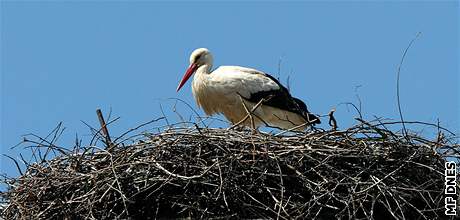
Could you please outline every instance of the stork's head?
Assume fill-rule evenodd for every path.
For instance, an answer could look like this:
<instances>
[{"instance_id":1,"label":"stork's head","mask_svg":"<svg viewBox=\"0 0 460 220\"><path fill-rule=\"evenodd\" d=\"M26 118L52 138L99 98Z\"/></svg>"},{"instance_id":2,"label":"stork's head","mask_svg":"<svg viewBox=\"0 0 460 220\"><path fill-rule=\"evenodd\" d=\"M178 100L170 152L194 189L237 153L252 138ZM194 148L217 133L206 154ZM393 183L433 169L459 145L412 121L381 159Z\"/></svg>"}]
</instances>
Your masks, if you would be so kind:
<instances>
[{"instance_id":1,"label":"stork's head","mask_svg":"<svg viewBox=\"0 0 460 220\"><path fill-rule=\"evenodd\" d=\"M207 70L210 70L213 62L213 58L212 55L208 49L204 48L199 48L195 50L191 53L190 60L190 65L187 70L177 88L178 92L181 88L187 81L195 72L199 67L203 66L207 66Z\"/></svg>"}]
</instances>

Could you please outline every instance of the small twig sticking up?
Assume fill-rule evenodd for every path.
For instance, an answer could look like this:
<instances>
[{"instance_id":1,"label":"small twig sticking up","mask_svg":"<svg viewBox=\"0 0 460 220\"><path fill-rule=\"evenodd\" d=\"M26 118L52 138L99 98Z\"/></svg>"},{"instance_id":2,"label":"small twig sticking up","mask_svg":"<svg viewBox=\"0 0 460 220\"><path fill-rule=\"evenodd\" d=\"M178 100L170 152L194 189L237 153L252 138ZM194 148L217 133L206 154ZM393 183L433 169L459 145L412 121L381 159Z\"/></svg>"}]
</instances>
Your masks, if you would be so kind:
<instances>
[{"instance_id":1,"label":"small twig sticking up","mask_svg":"<svg viewBox=\"0 0 460 220\"><path fill-rule=\"evenodd\" d=\"M18 171L21 176L23 175L23 173L20 167L18 162L17 161L17 160L10 156L5 154L2 155L6 157L7 157L13 161L16 166L16 167Z\"/></svg>"},{"instance_id":2,"label":"small twig sticking up","mask_svg":"<svg viewBox=\"0 0 460 220\"><path fill-rule=\"evenodd\" d=\"M359 107L359 112L362 112L362 102L360 97L358 91L359 88L363 86L361 85L357 85L359 86L355 86L355 95L358 101ZM362 120L362 117L361 118Z\"/></svg>"},{"instance_id":3,"label":"small twig sticking up","mask_svg":"<svg viewBox=\"0 0 460 220\"><path fill-rule=\"evenodd\" d=\"M399 87L400 81L400 74L402 65L404 61L406 55L408 51L413 43L421 34L421 32L418 32L416 35L410 42L406 48L403 54L399 66L398 64L397 77L397 97L398 109L400 117L402 124L403 130L403 134L409 141L408 136L407 129L406 129L402 113L400 101L400 85Z\"/></svg>"},{"instance_id":4,"label":"small twig sticking up","mask_svg":"<svg viewBox=\"0 0 460 220\"><path fill-rule=\"evenodd\" d=\"M336 119L335 119L334 115L333 115L336 110L335 108L333 109L328 113L329 119L329 125L332 127L331 130L334 131L338 128Z\"/></svg>"},{"instance_id":5,"label":"small twig sticking up","mask_svg":"<svg viewBox=\"0 0 460 220\"><path fill-rule=\"evenodd\" d=\"M100 109L97 109L96 111L101 127L101 129L104 135L107 148L108 148L112 145L112 141L111 141L110 137L105 121L103 117L103 115Z\"/></svg>"},{"instance_id":6,"label":"small twig sticking up","mask_svg":"<svg viewBox=\"0 0 460 220\"><path fill-rule=\"evenodd\" d=\"M280 81L281 71L282 57L279 57L278 64L278 65L277 80Z\"/></svg>"}]
</instances>

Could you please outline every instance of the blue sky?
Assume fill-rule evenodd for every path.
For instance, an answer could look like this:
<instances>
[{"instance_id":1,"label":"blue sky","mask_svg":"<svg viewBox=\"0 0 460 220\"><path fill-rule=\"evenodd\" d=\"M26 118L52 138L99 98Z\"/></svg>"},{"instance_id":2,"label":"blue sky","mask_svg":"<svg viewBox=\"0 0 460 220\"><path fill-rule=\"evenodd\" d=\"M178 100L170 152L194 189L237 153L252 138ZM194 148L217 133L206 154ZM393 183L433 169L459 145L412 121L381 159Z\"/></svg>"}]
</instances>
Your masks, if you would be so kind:
<instances>
[{"instance_id":1,"label":"blue sky","mask_svg":"<svg viewBox=\"0 0 460 220\"><path fill-rule=\"evenodd\" d=\"M192 97L189 83L177 94L175 90L188 64L189 54L197 47L207 47L213 52L216 65L239 65L255 68L277 76L279 59L281 61L281 79L284 83L289 75L292 94L306 101L310 111L324 115L332 108L337 107L336 116L340 127L344 128L354 123L355 112L340 103L357 101L356 95L360 97L365 118L371 120L376 116L399 119L396 97L396 73L403 51L418 32L423 32L409 51L401 71L401 98L402 110L406 120L415 120L435 123L439 119L441 124L459 134L460 129L459 88L459 5L457 1L427 2L301 2L289 2L216 3L206 2L172 3L148 1L128 2L112 2L2 1L1 6L1 153L16 157L24 150L10 148L20 142L23 134L32 133L44 136L62 121L66 129L58 144L71 147L76 133L86 141L91 133L81 120L97 127L96 108L101 108L105 114L112 108L112 116L122 117L110 129L114 136L139 124L161 116L160 102L172 121L179 120L172 111L173 102L167 98L182 98L197 109ZM9 159L0 156L1 166L0 173L18 175ZM185 114L191 114L182 104L177 108Z\"/></svg>"}]
</instances>

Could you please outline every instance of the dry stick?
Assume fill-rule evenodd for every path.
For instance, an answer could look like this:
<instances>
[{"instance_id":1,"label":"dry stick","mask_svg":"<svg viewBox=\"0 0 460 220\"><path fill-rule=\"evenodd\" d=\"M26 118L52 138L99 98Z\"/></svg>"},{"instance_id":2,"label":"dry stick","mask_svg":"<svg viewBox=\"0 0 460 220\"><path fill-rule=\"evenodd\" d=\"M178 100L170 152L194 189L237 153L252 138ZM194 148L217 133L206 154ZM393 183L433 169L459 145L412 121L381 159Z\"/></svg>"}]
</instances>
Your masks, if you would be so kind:
<instances>
[{"instance_id":1,"label":"dry stick","mask_svg":"<svg viewBox=\"0 0 460 220\"><path fill-rule=\"evenodd\" d=\"M252 129L255 130L255 126L254 119L252 116L252 111L251 113L243 100L241 96L239 96L241 102L247 114L248 115L251 122Z\"/></svg>"},{"instance_id":2,"label":"dry stick","mask_svg":"<svg viewBox=\"0 0 460 220\"><path fill-rule=\"evenodd\" d=\"M395 173L405 166L407 162L408 162L415 156L417 152L414 152L409 158L408 160L403 162L400 166L391 172L387 174L387 175L380 179L372 185L366 188L365 189L358 192L356 192L356 194L360 194L367 191L368 190L376 186L381 182Z\"/></svg>"},{"instance_id":3,"label":"dry stick","mask_svg":"<svg viewBox=\"0 0 460 220\"><path fill-rule=\"evenodd\" d=\"M279 161L276 159L278 169L279 173L280 180L281 186L281 193L280 198L281 196L278 206L279 204L279 207L277 215L277 219L279 219L281 210L283 210L283 212L289 216L289 215L286 211L283 206L284 194L284 189L285 189L284 185L283 176L282 172L281 167L279 164Z\"/></svg>"},{"instance_id":4,"label":"dry stick","mask_svg":"<svg viewBox=\"0 0 460 220\"><path fill-rule=\"evenodd\" d=\"M404 211L403 211L401 206L398 201L395 197L391 191L392 190L387 190L388 193L396 204L397 204L397 206L401 214L403 220L405 220L406 219L404 215ZM387 188L390 188L383 182L380 183ZM376 177L372 178L374 179L374 178L378 180L378 178ZM377 187L379 187L379 190L380 188L378 184ZM397 211L396 209L395 211Z\"/></svg>"},{"instance_id":5,"label":"dry stick","mask_svg":"<svg viewBox=\"0 0 460 220\"><path fill-rule=\"evenodd\" d=\"M374 125L370 124L370 123L363 120L359 118L356 118L354 119L368 126L374 130L380 135L381 135L381 137L385 139L389 136L383 132L387 130L385 130L381 129Z\"/></svg>"},{"instance_id":6,"label":"dry stick","mask_svg":"<svg viewBox=\"0 0 460 220\"><path fill-rule=\"evenodd\" d=\"M400 101L400 85L399 87L400 81L400 77L401 67L404 61L406 55L409 49L415 40L420 36L421 32L418 32L414 38L411 41L406 48L402 56L400 63L398 67L397 74L397 99L398 109L399 113L403 128L403 133L405 138L409 141L409 137L407 135L407 130L405 126L401 108Z\"/></svg>"},{"instance_id":7,"label":"dry stick","mask_svg":"<svg viewBox=\"0 0 460 220\"><path fill-rule=\"evenodd\" d=\"M220 184L217 190L216 191L218 190L218 194L216 198L215 197L215 201L217 201L219 199L220 195L222 192L223 181L221 167L220 169L220 164L218 164L218 168L219 174ZM219 162L218 158L217 157L217 162ZM228 210L228 205L227 208Z\"/></svg>"},{"instance_id":8,"label":"dry stick","mask_svg":"<svg viewBox=\"0 0 460 220\"><path fill-rule=\"evenodd\" d=\"M385 125L400 124L404 123L405 124L415 124L426 125L431 126L438 127L442 130L443 130L447 132L451 135L453 135L455 136L456 134L446 128L440 126L436 124L424 122L416 121L403 121L405 122L399 121L395 121L391 122L385 122L380 124Z\"/></svg>"},{"instance_id":9,"label":"dry stick","mask_svg":"<svg viewBox=\"0 0 460 220\"><path fill-rule=\"evenodd\" d=\"M175 100L176 102L178 101L186 105L197 117L198 118L199 118L201 123L202 123L204 127L207 127L205 123L203 122L202 118L194 108L189 104L185 101L181 99L177 98L169 98L166 100Z\"/></svg>"},{"instance_id":10,"label":"dry stick","mask_svg":"<svg viewBox=\"0 0 460 220\"><path fill-rule=\"evenodd\" d=\"M43 142L47 143L50 146L54 146L54 144L46 140L54 133L56 138L56 133L59 132L62 122L61 122L44 138L42 138L36 135L32 134L23 135L26 136L31 135L40 139L40 143L37 142L37 148L32 149L32 155L36 162L40 162L37 160L36 153L37 153L39 157L41 162L43 162L44 158L44 157L41 156L41 151L38 147L43 145ZM28 141L24 136L24 142ZM32 157L29 161L30 164L32 161ZM13 147L14 148L19 145L19 144ZM53 138L51 141L52 141L55 139ZM47 149L47 153L48 151L50 149ZM46 158L46 154L47 154L46 152L45 156Z\"/></svg>"},{"instance_id":11,"label":"dry stick","mask_svg":"<svg viewBox=\"0 0 460 220\"><path fill-rule=\"evenodd\" d=\"M275 116L278 120L288 122L292 124L290 125L297 125L291 121L291 119L290 121L288 117L286 114L286 119L284 119L275 114L272 115ZM307 120L309 121L308 118Z\"/></svg>"},{"instance_id":12,"label":"dry stick","mask_svg":"<svg viewBox=\"0 0 460 220\"><path fill-rule=\"evenodd\" d=\"M160 118L153 119L149 121L139 125L134 128L132 128L127 131L118 137L114 140L115 143L120 139L129 133L131 133L131 132L139 129L140 128L150 124L156 122L160 120L165 119L165 117L158 117ZM121 142L123 142L122 140Z\"/></svg>"},{"instance_id":13,"label":"dry stick","mask_svg":"<svg viewBox=\"0 0 460 220\"><path fill-rule=\"evenodd\" d=\"M343 102L345 103L340 103L339 105L341 104L345 104L347 107L348 110L348 105L350 105L356 110L359 115L359 118L362 119L363 119L363 117L361 111L354 103L348 102Z\"/></svg>"},{"instance_id":14,"label":"dry stick","mask_svg":"<svg viewBox=\"0 0 460 220\"><path fill-rule=\"evenodd\" d=\"M106 141L107 148L111 147L112 143L110 137L105 121L103 117L103 115L100 109L97 109L96 111L101 127L103 133L105 137Z\"/></svg>"},{"instance_id":15,"label":"dry stick","mask_svg":"<svg viewBox=\"0 0 460 220\"><path fill-rule=\"evenodd\" d=\"M238 93L241 102L246 112L248 117L250 118L251 122L251 124L253 131L252 131L254 135L257 131L257 129L255 127L254 119L252 115L253 113L256 109L256 107L254 107L250 112L246 105L244 101L243 100L242 96L239 94ZM253 138L251 135L251 140L253 147L253 152L255 152L255 149L256 147L253 140ZM253 161L255 161L255 153L253 153ZM265 100L263 99L262 99L258 102L261 103Z\"/></svg>"},{"instance_id":16,"label":"dry stick","mask_svg":"<svg viewBox=\"0 0 460 220\"><path fill-rule=\"evenodd\" d=\"M66 128L62 128L61 130L62 122L59 122L57 126L45 139L47 139L50 135L54 133L54 134L53 138L49 141L51 145L54 145L55 141L61 136L65 129ZM52 151L55 153L53 148L47 148L45 154L43 156L42 163L45 160L48 155L49 152Z\"/></svg>"},{"instance_id":17,"label":"dry stick","mask_svg":"<svg viewBox=\"0 0 460 220\"><path fill-rule=\"evenodd\" d=\"M232 129L238 126L244 122L250 117L252 117L251 115L265 100L266 99L261 99L251 110L249 113L251 114L248 114L241 120L235 124L231 126L228 130ZM240 97L241 99L241 96Z\"/></svg>"},{"instance_id":18,"label":"dry stick","mask_svg":"<svg viewBox=\"0 0 460 220\"><path fill-rule=\"evenodd\" d=\"M273 214L277 214L277 212L269 207L265 204L261 202L255 198L250 194L241 188L237 188L242 192L245 193L247 196L260 205L264 207L264 209L269 211L273 213ZM280 218L287 219L286 217L280 216Z\"/></svg>"},{"instance_id":19,"label":"dry stick","mask_svg":"<svg viewBox=\"0 0 460 220\"><path fill-rule=\"evenodd\" d=\"M21 177L22 175L23 177L23 173L20 167L18 162L17 161L17 160L10 156L9 155L3 154L3 156L7 157L12 160L15 164L18 171Z\"/></svg>"},{"instance_id":20,"label":"dry stick","mask_svg":"<svg viewBox=\"0 0 460 220\"><path fill-rule=\"evenodd\" d=\"M84 121L82 119L81 122L89 128L93 136L89 144L89 146L92 146L93 145L93 141L97 138L99 137L97 137L100 133L100 128L99 130L94 128L90 125Z\"/></svg>"},{"instance_id":21,"label":"dry stick","mask_svg":"<svg viewBox=\"0 0 460 220\"><path fill-rule=\"evenodd\" d=\"M308 121L299 125L296 126L289 129L283 130L283 131L276 134L273 136L278 136L280 135L288 132L297 130L297 129L307 125L309 125L314 124L312 123L318 120L316 119L315 119L311 121ZM285 120L290 122L292 123L291 121L287 120ZM281 120L281 118L277 118Z\"/></svg>"},{"instance_id":22,"label":"dry stick","mask_svg":"<svg viewBox=\"0 0 460 220\"><path fill-rule=\"evenodd\" d=\"M163 167L157 162L154 163L154 164L157 168L161 170L167 174L174 177L186 180L189 180L203 177L211 168L217 164L219 163L217 162L213 164L205 170L204 171L202 174L190 176L185 176L173 173L169 171Z\"/></svg>"},{"instance_id":23,"label":"dry stick","mask_svg":"<svg viewBox=\"0 0 460 220\"><path fill-rule=\"evenodd\" d=\"M306 122L304 123L291 128L278 133L273 136L278 136L285 133L296 130L297 129L307 125L311 123L308 122Z\"/></svg>"}]
</instances>

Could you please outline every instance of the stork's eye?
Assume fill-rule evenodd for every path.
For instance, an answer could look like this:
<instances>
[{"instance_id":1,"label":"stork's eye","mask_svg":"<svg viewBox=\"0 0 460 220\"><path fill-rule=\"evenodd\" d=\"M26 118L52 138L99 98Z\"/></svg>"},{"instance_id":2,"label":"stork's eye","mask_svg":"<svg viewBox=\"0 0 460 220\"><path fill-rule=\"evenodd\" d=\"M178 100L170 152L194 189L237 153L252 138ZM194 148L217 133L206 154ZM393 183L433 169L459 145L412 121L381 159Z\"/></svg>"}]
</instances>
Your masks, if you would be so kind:
<instances>
[{"instance_id":1,"label":"stork's eye","mask_svg":"<svg viewBox=\"0 0 460 220\"><path fill-rule=\"evenodd\" d=\"M201 54L197 55L195 60L197 61L201 58Z\"/></svg>"}]
</instances>

